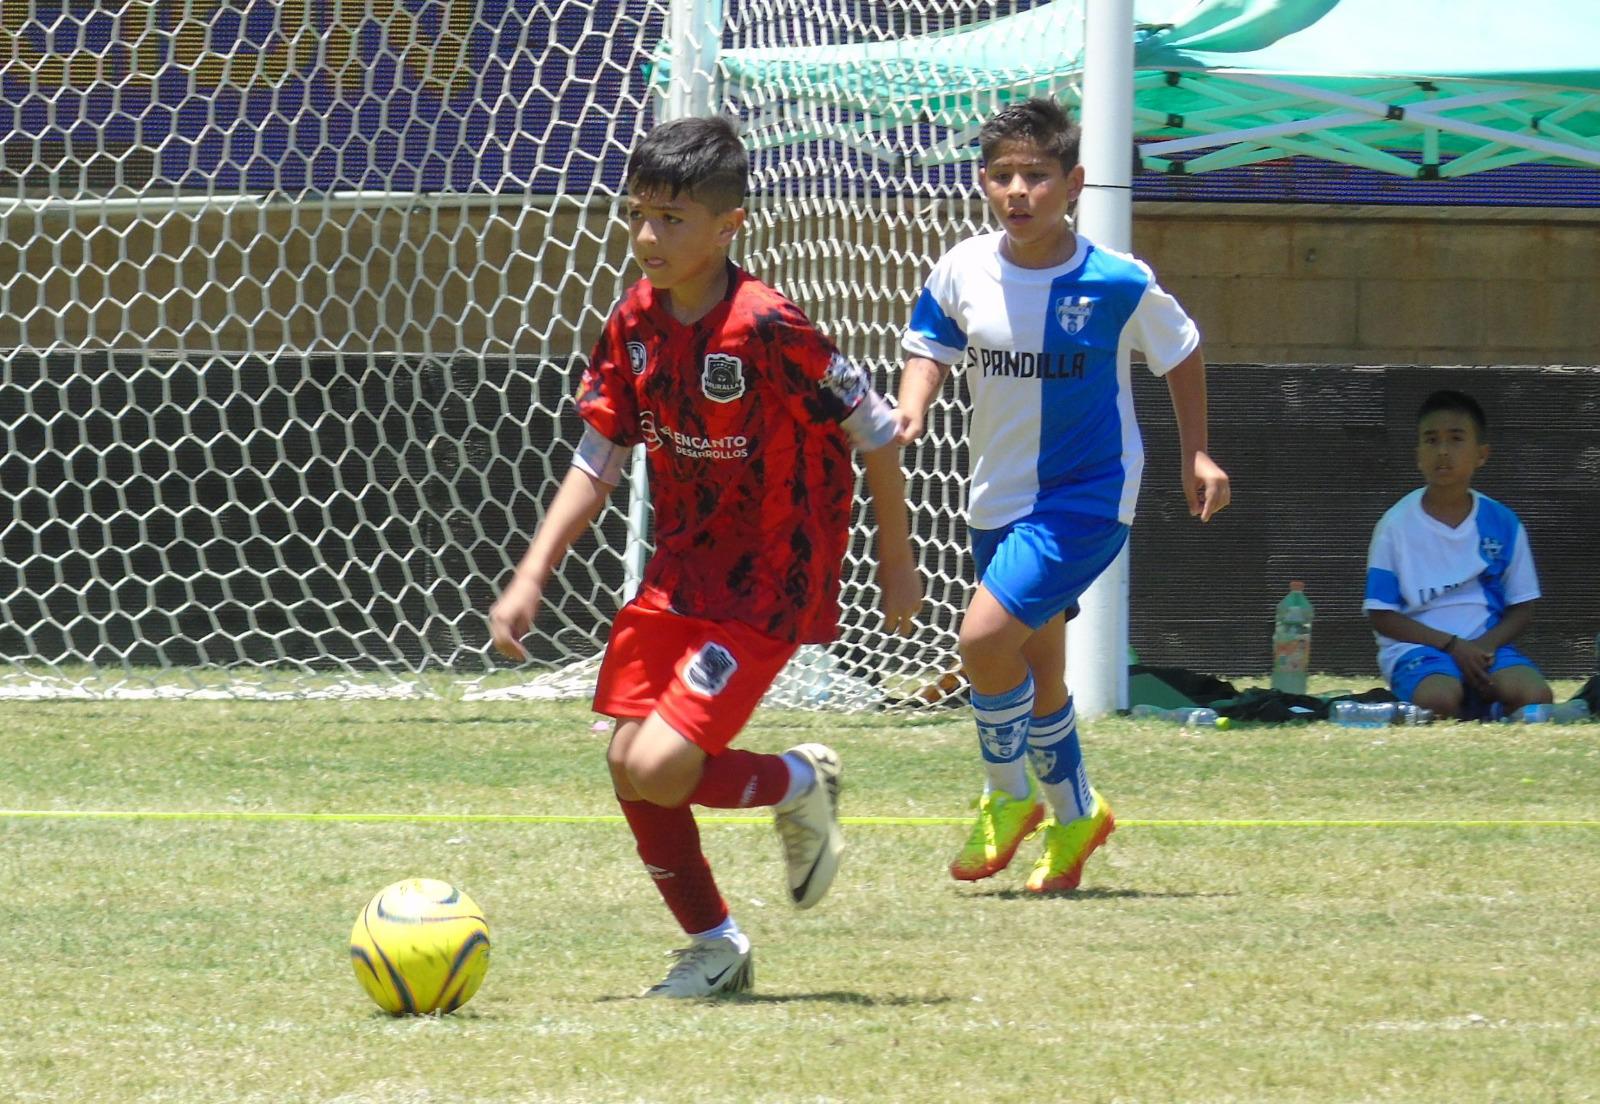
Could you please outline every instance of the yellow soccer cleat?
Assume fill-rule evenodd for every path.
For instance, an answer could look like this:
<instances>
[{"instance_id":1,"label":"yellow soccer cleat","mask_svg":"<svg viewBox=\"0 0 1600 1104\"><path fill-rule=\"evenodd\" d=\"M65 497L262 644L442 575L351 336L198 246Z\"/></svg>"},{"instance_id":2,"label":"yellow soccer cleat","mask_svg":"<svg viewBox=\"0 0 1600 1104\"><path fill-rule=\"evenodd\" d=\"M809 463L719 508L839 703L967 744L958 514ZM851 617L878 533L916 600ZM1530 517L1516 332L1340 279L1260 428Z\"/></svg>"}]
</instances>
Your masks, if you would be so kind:
<instances>
[{"instance_id":1,"label":"yellow soccer cleat","mask_svg":"<svg viewBox=\"0 0 1600 1104\"><path fill-rule=\"evenodd\" d=\"M1091 789L1094 805L1091 814L1063 824L1052 818L1045 826L1045 849L1026 882L1026 888L1033 893L1065 892L1076 889L1081 881L1083 867L1089 856L1105 842L1115 827L1114 815L1110 806L1097 791Z\"/></svg>"},{"instance_id":2,"label":"yellow soccer cleat","mask_svg":"<svg viewBox=\"0 0 1600 1104\"><path fill-rule=\"evenodd\" d=\"M951 876L957 880L972 881L989 877L1006 868L1022 841L1038 828L1045 816L1045 808L1037 795L1037 789L1030 778L1028 793L1019 799L999 790L990 790L979 799L976 820L968 839L949 867Z\"/></svg>"}]
</instances>

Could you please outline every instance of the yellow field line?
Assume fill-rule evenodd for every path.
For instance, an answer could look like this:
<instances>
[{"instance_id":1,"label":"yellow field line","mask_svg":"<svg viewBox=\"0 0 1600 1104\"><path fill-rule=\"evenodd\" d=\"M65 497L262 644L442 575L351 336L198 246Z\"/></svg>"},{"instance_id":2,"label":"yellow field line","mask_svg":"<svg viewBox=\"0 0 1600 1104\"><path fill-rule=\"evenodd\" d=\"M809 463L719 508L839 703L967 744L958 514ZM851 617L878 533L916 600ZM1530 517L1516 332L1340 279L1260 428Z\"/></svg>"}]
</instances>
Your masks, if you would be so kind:
<instances>
[{"instance_id":1,"label":"yellow field line","mask_svg":"<svg viewBox=\"0 0 1600 1104\"><path fill-rule=\"evenodd\" d=\"M560 824L579 825L621 824L621 815L454 814L359 812L355 813L289 812L253 810L228 811L132 810L0 810L0 819L223 821L256 822ZM1182 819L1127 819L1118 819L1118 827L1227 828L1600 828L1600 820L1570 819ZM846 826L941 826L970 824L971 817L845 816L839 819ZM771 816L698 815L697 819L703 825L769 825Z\"/></svg>"}]
</instances>

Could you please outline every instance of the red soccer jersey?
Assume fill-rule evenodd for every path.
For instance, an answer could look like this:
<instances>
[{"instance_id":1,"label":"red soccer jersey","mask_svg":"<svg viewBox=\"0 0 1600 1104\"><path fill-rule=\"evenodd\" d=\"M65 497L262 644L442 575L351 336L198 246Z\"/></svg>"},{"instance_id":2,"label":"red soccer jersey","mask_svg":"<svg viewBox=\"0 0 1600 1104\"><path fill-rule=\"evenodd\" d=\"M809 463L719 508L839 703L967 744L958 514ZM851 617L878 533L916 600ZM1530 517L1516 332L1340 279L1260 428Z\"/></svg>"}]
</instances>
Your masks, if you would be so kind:
<instances>
[{"instance_id":1,"label":"red soccer jersey","mask_svg":"<svg viewBox=\"0 0 1600 1104\"><path fill-rule=\"evenodd\" d=\"M832 641L837 634L839 586L854 488L849 442L839 424L866 395L867 380L789 299L730 263L728 295L703 318L688 326L670 316L646 278L631 286L608 320L582 379L577 408L587 423L617 445L646 443L657 547L645 570L640 598L694 617L744 622L773 637L804 643Z\"/></svg>"}]
</instances>

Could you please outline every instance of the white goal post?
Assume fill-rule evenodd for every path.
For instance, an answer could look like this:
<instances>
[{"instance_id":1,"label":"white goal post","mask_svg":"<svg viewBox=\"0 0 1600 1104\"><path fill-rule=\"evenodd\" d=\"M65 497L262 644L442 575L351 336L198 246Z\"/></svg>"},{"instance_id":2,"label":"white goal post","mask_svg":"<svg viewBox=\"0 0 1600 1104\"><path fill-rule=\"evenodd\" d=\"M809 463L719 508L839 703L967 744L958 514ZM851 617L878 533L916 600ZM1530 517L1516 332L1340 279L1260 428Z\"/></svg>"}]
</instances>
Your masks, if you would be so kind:
<instances>
[{"instance_id":1,"label":"white goal post","mask_svg":"<svg viewBox=\"0 0 1600 1104\"><path fill-rule=\"evenodd\" d=\"M563 475L578 431L573 388L602 322L634 274L615 207L626 152L655 117L710 106L738 116L755 152L751 214L738 259L797 302L892 394L899 367L898 335L932 260L985 223L969 160L914 156L972 139L963 128L909 120L895 135L904 158L863 149L853 111L807 87L726 88L707 67L722 49L896 41L959 29L1040 6L1024 0L731 0L675 9L667 0L377 0L318 4L156 0L112 6L65 0L57 5L7 6L0 39L0 345L0 433L0 696L581 695L650 537L647 489L625 485L559 570L530 640L534 669L507 668L489 655L484 614ZM959 695L954 630L971 581L965 529L965 412L953 384L932 413L929 437L906 455L917 547L930 592L921 630L909 641L880 633L867 509L859 505L845 569L842 637L831 647L804 649L773 692L784 703L858 709L935 702ZM693 64L663 103L651 73L664 48Z\"/></svg>"}]
</instances>

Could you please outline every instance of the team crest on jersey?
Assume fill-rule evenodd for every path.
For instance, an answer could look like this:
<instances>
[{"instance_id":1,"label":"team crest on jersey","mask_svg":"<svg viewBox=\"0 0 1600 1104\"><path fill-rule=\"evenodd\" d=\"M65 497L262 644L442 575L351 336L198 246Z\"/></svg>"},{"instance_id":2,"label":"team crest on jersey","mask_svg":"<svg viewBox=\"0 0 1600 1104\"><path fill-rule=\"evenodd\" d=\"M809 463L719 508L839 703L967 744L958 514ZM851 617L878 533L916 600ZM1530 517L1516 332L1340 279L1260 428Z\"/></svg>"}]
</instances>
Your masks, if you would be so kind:
<instances>
[{"instance_id":1,"label":"team crest on jersey","mask_svg":"<svg viewBox=\"0 0 1600 1104\"><path fill-rule=\"evenodd\" d=\"M1059 323L1066 333L1074 335L1080 333L1088 323L1093 309L1093 301L1090 297L1068 295L1061 298L1056 305L1056 314Z\"/></svg>"},{"instance_id":2,"label":"team crest on jersey","mask_svg":"<svg viewBox=\"0 0 1600 1104\"><path fill-rule=\"evenodd\" d=\"M1492 564L1499 560L1504 549L1502 542L1495 538L1486 536L1480 540L1480 553L1485 562Z\"/></svg>"},{"instance_id":3,"label":"team crest on jersey","mask_svg":"<svg viewBox=\"0 0 1600 1104\"><path fill-rule=\"evenodd\" d=\"M728 403L741 398L745 392L745 383L742 361L738 357L723 353L708 353L703 360L702 387L706 398L719 403Z\"/></svg>"},{"instance_id":4,"label":"team crest on jersey","mask_svg":"<svg viewBox=\"0 0 1600 1104\"><path fill-rule=\"evenodd\" d=\"M631 341L626 344L632 373L636 376L640 376L645 372L648 362L648 355L646 347L642 342Z\"/></svg>"},{"instance_id":5,"label":"team crest on jersey","mask_svg":"<svg viewBox=\"0 0 1600 1104\"><path fill-rule=\"evenodd\" d=\"M715 642L706 642L684 666L683 679L690 689L706 697L714 696L723 690L737 669L738 665L732 654L723 646Z\"/></svg>"}]
</instances>

